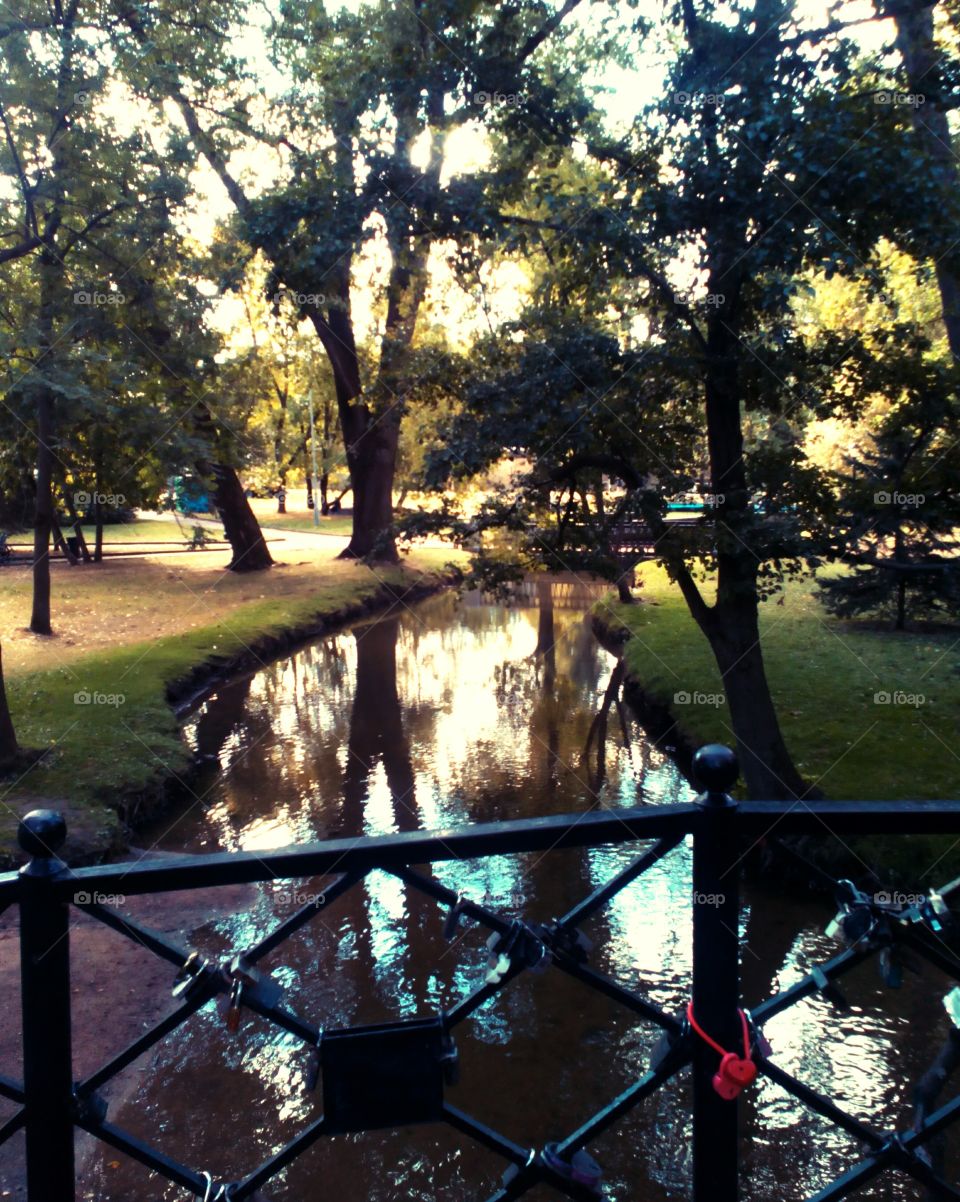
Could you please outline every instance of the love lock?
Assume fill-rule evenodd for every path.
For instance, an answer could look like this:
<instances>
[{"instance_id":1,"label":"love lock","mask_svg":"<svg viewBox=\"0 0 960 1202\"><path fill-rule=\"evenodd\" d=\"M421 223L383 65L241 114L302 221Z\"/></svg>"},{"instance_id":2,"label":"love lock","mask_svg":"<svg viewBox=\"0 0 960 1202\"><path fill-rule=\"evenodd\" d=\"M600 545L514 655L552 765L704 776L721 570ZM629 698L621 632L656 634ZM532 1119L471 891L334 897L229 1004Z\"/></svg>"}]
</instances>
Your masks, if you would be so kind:
<instances>
[{"instance_id":1,"label":"love lock","mask_svg":"<svg viewBox=\"0 0 960 1202\"><path fill-rule=\"evenodd\" d=\"M757 1076L757 1068L753 1061L728 1051L722 1056L719 1068L712 1080L714 1090L725 1100L733 1100L738 1097L741 1091L755 1081Z\"/></svg>"},{"instance_id":2,"label":"love lock","mask_svg":"<svg viewBox=\"0 0 960 1202\"><path fill-rule=\"evenodd\" d=\"M757 1079L758 1071L751 1054L750 1021L746 1012L741 1009L737 1011L741 1023L743 1039L743 1056L727 1051L701 1027L694 1016L692 1000L687 1007L687 1019L693 1031L721 1056L719 1067L712 1079L712 1085L716 1093L725 1100L731 1101L736 1099L744 1088L752 1084Z\"/></svg>"},{"instance_id":3,"label":"love lock","mask_svg":"<svg viewBox=\"0 0 960 1202\"><path fill-rule=\"evenodd\" d=\"M226 1025L229 1032L234 1035L239 1029L241 1017L241 1006L245 1004L269 1010L278 1004L283 993L283 987L269 976L258 970L242 954L234 957L222 971L224 979L229 987L228 1001L225 1012Z\"/></svg>"},{"instance_id":4,"label":"love lock","mask_svg":"<svg viewBox=\"0 0 960 1202\"><path fill-rule=\"evenodd\" d=\"M175 979L171 994L175 998L187 998L205 981L209 967L208 961L204 960L197 951L191 951L178 973Z\"/></svg>"},{"instance_id":5,"label":"love lock","mask_svg":"<svg viewBox=\"0 0 960 1202\"><path fill-rule=\"evenodd\" d=\"M358 1027L323 1031L320 1041L324 1120L328 1132L338 1134L442 1121L444 1114L444 1088L456 1078L456 1049L441 1016Z\"/></svg>"}]
</instances>

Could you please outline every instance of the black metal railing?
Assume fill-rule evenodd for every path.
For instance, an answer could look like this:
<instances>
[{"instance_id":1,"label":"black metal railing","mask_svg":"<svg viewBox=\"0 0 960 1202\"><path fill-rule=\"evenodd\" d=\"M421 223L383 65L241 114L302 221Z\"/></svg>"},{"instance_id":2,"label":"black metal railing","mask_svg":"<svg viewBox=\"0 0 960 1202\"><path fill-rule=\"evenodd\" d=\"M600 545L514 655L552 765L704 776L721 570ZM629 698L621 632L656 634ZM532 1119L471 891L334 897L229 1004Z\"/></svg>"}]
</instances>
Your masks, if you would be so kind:
<instances>
[{"instance_id":1,"label":"black metal railing","mask_svg":"<svg viewBox=\"0 0 960 1202\"><path fill-rule=\"evenodd\" d=\"M697 752L694 771L704 791L695 803L588 813L320 843L269 853L231 853L71 869L56 856L66 836L64 821L52 811L34 811L21 822L20 843L31 858L21 871L0 876L0 907L19 906L23 1025L23 1083L0 1076L0 1094L21 1107L0 1129L0 1144L25 1127L29 1202L66 1202L75 1198L74 1133L78 1127L206 1201L251 1198L312 1144L331 1134L443 1121L505 1160L504 1182L488 1202L516 1199L543 1182L575 1200L601 1197L588 1146L688 1066L693 1076L693 1202L736 1202L739 1196L738 1104L716 1087L725 1072L717 1048L746 1048L732 1074L758 1072L862 1144L866 1153L810 1202L838 1202L892 1168L909 1175L936 1198L960 1199L960 1189L934 1171L929 1143L960 1118L960 1096L937 1106L937 1096L960 1055L960 1030L942 1054L908 1131L883 1131L863 1122L774 1063L762 1039L761 1023L817 992L837 1001L837 980L868 957L911 949L960 982L960 963L949 936L949 889L903 907L842 884L840 923L847 935L847 949L747 1014L739 1009L739 869L746 850L764 836L887 833L960 834L960 802L734 802L727 794L738 774L734 755L715 745ZM324 1114L239 1181L217 1183L109 1121L97 1090L219 994L228 994L228 1024L244 1007L268 1019L313 1049L322 1079ZM663 1038L646 1072L566 1138L544 1148L527 1148L446 1101L444 1088L456 1077L455 1029L520 974L547 963L663 1030ZM468 920L491 930L491 961L485 978L447 1012L377 1026L324 1030L283 1005L280 987L257 964L377 868L448 907L447 934ZM712 895L712 904L693 906L692 1024L590 966L580 925L687 837L692 837L694 894ZM74 1081L71 1052L69 931L71 905L136 941L177 969L176 1008L83 1081ZM324 875L332 878L326 888L259 941L222 963L209 962L96 900L119 890L136 895ZM548 925L509 919L437 882L422 866L451 860L632 842L649 843L632 863Z\"/></svg>"}]
</instances>

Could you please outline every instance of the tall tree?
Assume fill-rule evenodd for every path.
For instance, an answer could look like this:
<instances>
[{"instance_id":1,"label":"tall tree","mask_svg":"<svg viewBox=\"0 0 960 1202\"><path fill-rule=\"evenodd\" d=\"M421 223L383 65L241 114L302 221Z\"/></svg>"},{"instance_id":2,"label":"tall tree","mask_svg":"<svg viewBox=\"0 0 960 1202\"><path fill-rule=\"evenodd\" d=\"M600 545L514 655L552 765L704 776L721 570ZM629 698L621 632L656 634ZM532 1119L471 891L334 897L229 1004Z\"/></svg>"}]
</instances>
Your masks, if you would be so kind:
<instances>
[{"instance_id":1,"label":"tall tree","mask_svg":"<svg viewBox=\"0 0 960 1202\"><path fill-rule=\"evenodd\" d=\"M273 286L285 286L311 324L330 361L353 492L353 534L344 555L395 558L392 495L400 424L413 384L408 368L419 316L429 282L431 250L475 227L482 216L484 189L481 178L443 179L444 147L451 130L488 117L492 106L535 84L533 58L580 0L569 0L546 16L542 5L524 3L493 11L473 1L439 5L420 0L409 6L383 2L331 15L306 0L294 0L267 33L274 62L293 83L288 95L256 98L265 119L255 124L253 103L235 96L215 104L216 120L206 121L207 95L224 77L222 64L211 64L207 47L198 55L194 33L164 3L132 6L124 12L134 49L123 55L130 73L150 95L171 98L178 106L194 146L216 172L236 210L243 238L266 255L273 267ZM355 322L361 252L372 241L389 260L380 299L379 349L372 377L363 380ZM279 151L279 183L256 194L230 165L231 150L252 138ZM202 7L197 18L212 22L223 43L230 17Z\"/></svg>"},{"instance_id":2,"label":"tall tree","mask_svg":"<svg viewBox=\"0 0 960 1202\"><path fill-rule=\"evenodd\" d=\"M824 543L829 494L804 456L801 429L841 352L831 360L824 345L808 346L793 309L793 297L811 268L871 277L870 254L882 234L917 240L919 218L904 205L895 182L915 167L916 153L899 111L874 103L878 68L858 69L859 54L838 25L804 32L791 3L755 0L718 8L709 1L686 0L669 11L678 32L660 31L668 76L660 97L642 112L626 138L612 138L593 114L553 113L549 124L522 104L505 116L502 131L530 169L514 222L554 258L573 246L602 295L616 281L612 302L650 334L630 376L638 391L638 424L622 423L619 454L640 468L634 486L649 472L669 486L697 464L649 442L641 398L655 372L659 391L690 399L699 412L710 504L695 539L664 520L663 507L647 507L658 552L709 642L723 678L746 782L752 797L800 797L807 791L784 740L765 669L759 626L759 602ZM599 164L600 180L588 190L557 186L556 153L576 144ZM589 356L579 419L598 431L607 422L616 371L596 381ZM578 376L579 359L567 351L562 364ZM543 420L550 403L528 416L528 428ZM632 346L638 334L619 332L621 347Z\"/></svg>"},{"instance_id":3,"label":"tall tree","mask_svg":"<svg viewBox=\"0 0 960 1202\"><path fill-rule=\"evenodd\" d=\"M896 46L900 53L908 92L888 92L889 100L903 103L909 113L921 154L926 161L920 166L927 184L948 203L936 206L937 220L921 222L920 241L933 261L941 300L943 319L951 355L960 363L960 257L955 250L960 231L956 218L956 197L960 189L960 180L947 114L957 104L950 77L956 78L958 60L935 36L936 2L910 4L878 4L879 15L892 17L896 28Z\"/></svg>"}]
</instances>

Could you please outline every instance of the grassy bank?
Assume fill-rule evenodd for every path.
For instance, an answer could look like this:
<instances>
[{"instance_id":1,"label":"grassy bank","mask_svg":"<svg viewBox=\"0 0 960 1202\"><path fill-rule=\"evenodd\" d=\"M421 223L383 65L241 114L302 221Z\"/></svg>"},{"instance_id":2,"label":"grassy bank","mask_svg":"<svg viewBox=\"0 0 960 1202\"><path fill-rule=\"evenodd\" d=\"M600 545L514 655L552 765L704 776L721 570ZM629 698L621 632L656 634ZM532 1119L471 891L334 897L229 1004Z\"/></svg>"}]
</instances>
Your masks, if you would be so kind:
<instances>
[{"instance_id":1,"label":"grassy bank","mask_svg":"<svg viewBox=\"0 0 960 1202\"><path fill-rule=\"evenodd\" d=\"M321 515L315 527L312 512L290 512L279 514L275 512L261 512L258 519L265 530L277 529L349 537L352 530L352 517L350 513L343 514Z\"/></svg>"},{"instance_id":2,"label":"grassy bank","mask_svg":"<svg viewBox=\"0 0 960 1202\"><path fill-rule=\"evenodd\" d=\"M185 545L188 541L192 523L185 519L184 526L188 533L186 538L174 521L161 518L138 518L133 522L105 525L103 534L105 547L120 544L166 542ZM9 542L12 547L24 550L32 550L32 539L29 532L10 535ZM97 531L93 525L83 525L83 535L92 553ZM68 536L73 535L73 529L69 527L63 531Z\"/></svg>"},{"instance_id":3,"label":"grassy bank","mask_svg":"<svg viewBox=\"0 0 960 1202\"><path fill-rule=\"evenodd\" d=\"M802 773L833 799L957 798L960 787L960 629L900 633L832 619L816 599L812 580L790 584L782 596L761 606L761 634L769 680L786 740ZM696 744L708 741L733 742L732 727L720 676L705 638L694 623L679 592L658 568L644 565L639 593L645 603L637 606L605 605L601 617L624 624L631 635L624 651L630 675L653 701L669 708L681 730ZM914 864L926 871L954 840L912 842ZM938 880L945 868L960 873L960 857L955 851L933 871ZM890 853L891 844L868 842L865 848Z\"/></svg>"},{"instance_id":4,"label":"grassy bank","mask_svg":"<svg viewBox=\"0 0 960 1202\"><path fill-rule=\"evenodd\" d=\"M26 572L7 576L0 604L8 694L21 744L45 750L40 762L19 778L0 783L0 857L13 848L17 817L40 803L65 811L72 836L68 854L73 861L106 853L123 843L124 814L157 807L167 783L182 776L190 766L170 700L185 679L232 666L254 667L282 649L293 632L302 635L357 615L370 606L388 604L389 592L434 586L450 553L425 550L407 559L401 568L373 571L356 562L314 557L247 578L200 565L186 569L170 560L130 561L71 569L63 564L54 574L54 623L58 633L53 639L39 639L13 624L28 612L29 582Z\"/></svg>"}]
</instances>

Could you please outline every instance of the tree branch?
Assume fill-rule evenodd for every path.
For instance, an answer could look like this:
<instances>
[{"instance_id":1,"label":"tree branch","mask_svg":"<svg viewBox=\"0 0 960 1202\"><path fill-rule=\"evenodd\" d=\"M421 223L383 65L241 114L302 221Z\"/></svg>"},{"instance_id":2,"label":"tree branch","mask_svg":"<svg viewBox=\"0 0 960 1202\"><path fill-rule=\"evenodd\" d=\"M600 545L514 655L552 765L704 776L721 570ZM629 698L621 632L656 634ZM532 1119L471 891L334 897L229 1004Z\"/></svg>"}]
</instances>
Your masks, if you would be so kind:
<instances>
[{"instance_id":1,"label":"tree branch","mask_svg":"<svg viewBox=\"0 0 960 1202\"><path fill-rule=\"evenodd\" d=\"M530 36L521 48L518 57L518 63L522 63L533 54L546 39L556 30L566 17L571 12L578 6L581 0L565 0L564 4L554 15L550 17L538 31Z\"/></svg>"},{"instance_id":2,"label":"tree branch","mask_svg":"<svg viewBox=\"0 0 960 1202\"><path fill-rule=\"evenodd\" d=\"M20 243L15 246L0 250L0 264L21 258L25 256L43 244L43 240L39 235L30 238Z\"/></svg>"},{"instance_id":3,"label":"tree branch","mask_svg":"<svg viewBox=\"0 0 960 1202\"><path fill-rule=\"evenodd\" d=\"M20 156L15 143L5 111L0 101L0 116L5 132L7 142L19 181L24 202L25 212L24 226L28 237L31 229L34 236L39 236L39 231L33 199Z\"/></svg>"}]
</instances>

